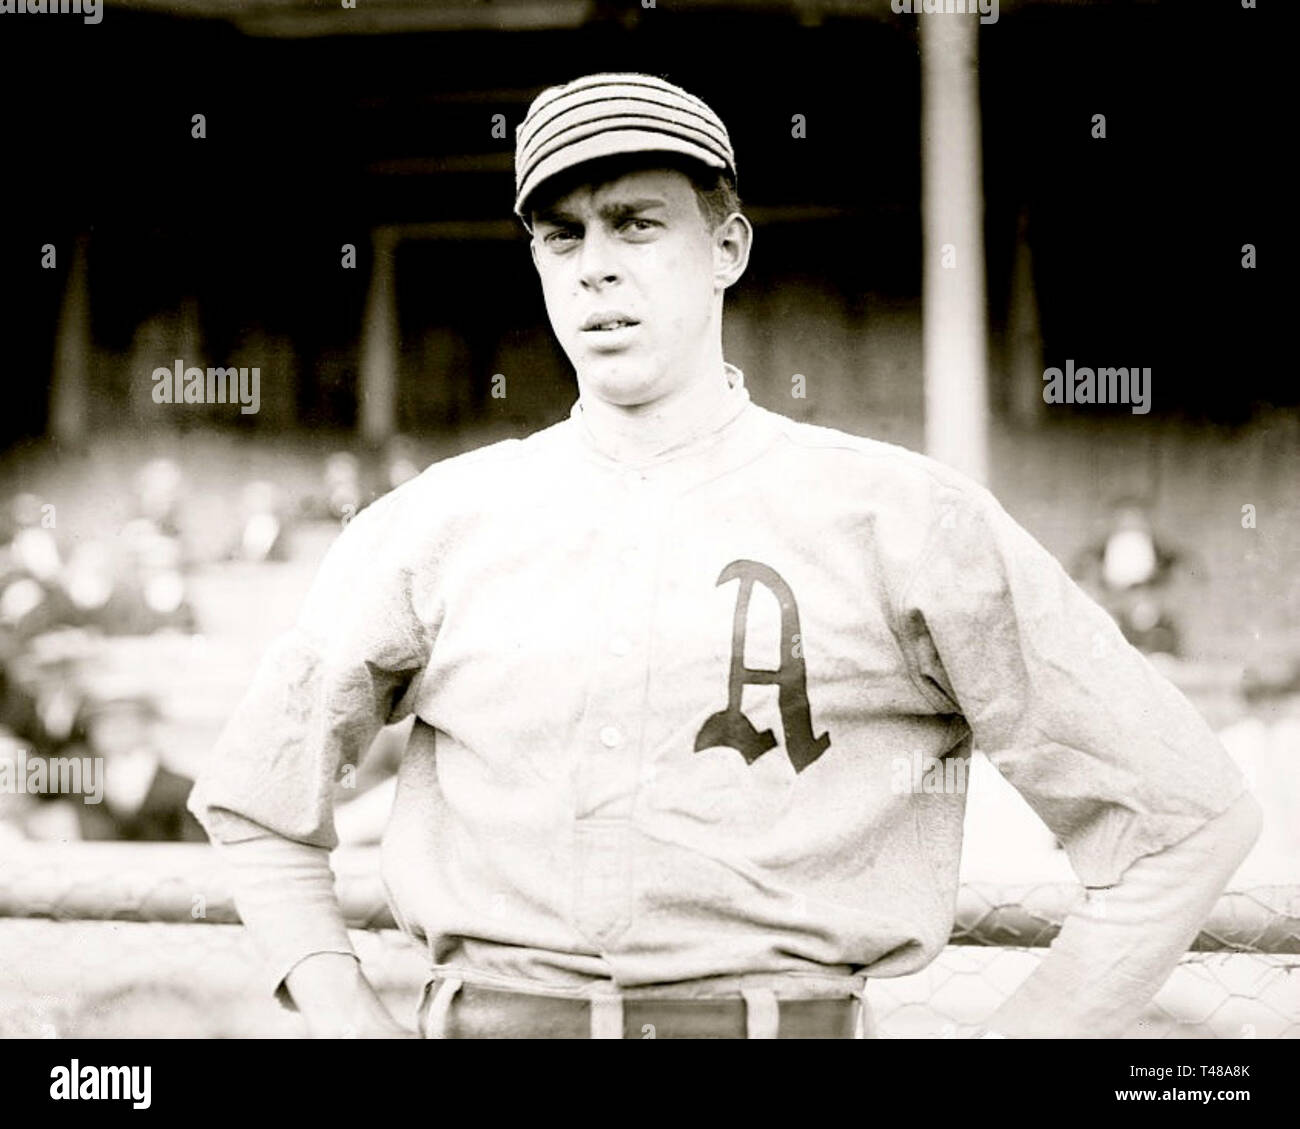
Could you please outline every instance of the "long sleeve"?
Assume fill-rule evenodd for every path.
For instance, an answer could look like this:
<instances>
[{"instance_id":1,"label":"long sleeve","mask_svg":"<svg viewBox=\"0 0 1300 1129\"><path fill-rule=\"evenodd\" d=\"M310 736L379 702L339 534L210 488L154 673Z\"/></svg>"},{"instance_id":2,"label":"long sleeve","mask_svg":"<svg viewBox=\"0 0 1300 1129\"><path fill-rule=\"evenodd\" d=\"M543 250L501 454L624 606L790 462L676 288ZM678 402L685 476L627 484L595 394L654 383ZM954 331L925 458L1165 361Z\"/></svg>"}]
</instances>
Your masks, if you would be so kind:
<instances>
[{"instance_id":1,"label":"long sleeve","mask_svg":"<svg viewBox=\"0 0 1300 1129\"><path fill-rule=\"evenodd\" d=\"M345 528L325 558L294 626L272 645L202 769L187 804L229 864L237 908L263 960L268 989L289 1003L282 984L291 968L313 952L353 952L335 894L328 856L338 841L333 822L334 796L343 766L358 762L384 724L410 714L430 647L428 633L413 607L413 568L404 550L401 502L396 491L364 511Z\"/></svg>"},{"instance_id":2,"label":"long sleeve","mask_svg":"<svg viewBox=\"0 0 1300 1129\"><path fill-rule=\"evenodd\" d=\"M333 824L333 801L342 766L357 763L383 725L410 714L431 645L428 631L413 607L414 568L404 550L405 529L398 490L370 506L345 528L324 560L295 624L267 650L251 685L202 768L188 805L213 840L228 843L267 830L296 841L331 850L338 843Z\"/></svg>"},{"instance_id":3,"label":"long sleeve","mask_svg":"<svg viewBox=\"0 0 1300 1129\"><path fill-rule=\"evenodd\" d=\"M1068 918L1044 963L989 1022L992 1031L1006 1035L1101 1036L1125 1030L1164 981L1258 834L1259 810L1236 766L1195 709L1121 634L1111 618L1068 577L1058 563L980 487L947 490L897 609L902 638L915 683L940 712L964 717L973 741L1059 838L1082 885L1094 891Z\"/></svg>"},{"instance_id":4,"label":"long sleeve","mask_svg":"<svg viewBox=\"0 0 1300 1129\"><path fill-rule=\"evenodd\" d=\"M218 846L230 872L236 906L261 958L265 991L276 996L285 1006L294 1007L283 982L291 970L306 957L323 951L355 955L335 892L334 878L326 849L264 833Z\"/></svg>"},{"instance_id":5,"label":"long sleeve","mask_svg":"<svg viewBox=\"0 0 1300 1129\"><path fill-rule=\"evenodd\" d=\"M1249 794L1185 839L1137 861L1126 870L1117 886L1089 891L1088 898L1071 912L1044 960L987 1022L991 1032L1010 1037L1117 1037L1128 1030L1186 952L1216 900L1259 836L1261 808Z\"/></svg>"},{"instance_id":6,"label":"long sleeve","mask_svg":"<svg viewBox=\"0 0 1300 1129\"><path fill-rule=\"evenodd\" d=\"M1051 555L1007 515L986 490L970 485L946 493L922 554L899 601L898 621L915 683L940 712L964 717L975 745L1025 798L1062 843L1076 873L1085 886L1112 886L1135 861L1187 838L1232 805L1246 789L1241 773L1194 707L1125 639L1107 613L1078 588Z\"/></svg>"}]
</instances>

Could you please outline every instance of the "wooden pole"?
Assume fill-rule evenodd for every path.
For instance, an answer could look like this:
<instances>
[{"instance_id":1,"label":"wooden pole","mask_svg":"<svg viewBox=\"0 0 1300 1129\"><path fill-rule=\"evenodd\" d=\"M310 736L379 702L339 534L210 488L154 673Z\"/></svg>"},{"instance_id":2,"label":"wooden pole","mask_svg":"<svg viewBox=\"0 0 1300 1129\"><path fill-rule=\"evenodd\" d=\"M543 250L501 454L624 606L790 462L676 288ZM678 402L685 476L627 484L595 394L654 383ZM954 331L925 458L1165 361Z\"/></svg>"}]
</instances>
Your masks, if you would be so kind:
<instances>
[{"instance_id":1,"label":"wooden pole","mask_svg":"<svg viewBox=\"0 0 1300 1129\"><path fill-rule=\"evenodd\" d=\"M59 444L74 448L81 446L87 432L88 390L91 341L89 299L88 295L86 238L83 234L76 240L57 326L48 416L48 434Z\"/></svg>"},{"instance_id":2,"label":"wooden pole","mask_svg":"<svg viewBox=\"0 0 1300 1129\"><path fill-rule=\"evenodd\" d=\"M396 431L396 408L400 343L397 311L394 260L397 240L381 228L373 234L373 265L362 329L358 394L358 425L361 436L367 443L377 446L387 441Z\"/></svg>"},{"instance_id":3,"label":"wooden pole","mask_svg":"<svg viewBox=\"0 0 1300 1129\"><path fill-rule=\"evenodd\" d=\"M1042 340L1033 274L1032 252L1029 244L1027 213L1023 208L1018 217L1008 314L1006 360L1009 384L1007 402L1009 414L1018 423L1027 427L1037 427L1044 417Z\"/></svg>"},{"instance_id":4,"label":"wooden pole","mask_svg":"<svg viewBox=\"0 0 1300 1129\"><path fill-rule=\"evenodd\" d=\"M927 453L982 482L987 481L988 461L987 344L982 179L977 60L979 20L969 15L934 13L920 17L922 86L923 335L925 384L925 443Z\"/></svg>"}]
</instances>

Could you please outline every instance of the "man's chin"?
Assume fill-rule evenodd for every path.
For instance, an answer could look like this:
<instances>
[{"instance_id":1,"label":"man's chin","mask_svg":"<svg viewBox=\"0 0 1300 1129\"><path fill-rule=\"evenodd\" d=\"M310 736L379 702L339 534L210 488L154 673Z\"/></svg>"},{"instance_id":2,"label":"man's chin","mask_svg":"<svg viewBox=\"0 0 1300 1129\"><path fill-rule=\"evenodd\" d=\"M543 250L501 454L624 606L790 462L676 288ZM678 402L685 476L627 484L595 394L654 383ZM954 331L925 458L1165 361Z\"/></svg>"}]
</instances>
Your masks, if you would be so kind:
<instances>
[{"instance_id":1,"label":"man's chin","mask_svg":"<svg viewBox=\"0 0 1300 1129\"><path fill-rule=\"evenodd\" d=\"M642 365L628 363L625 359L609 359L596 358L588 360L578 371L579 384L584 395L594 396L607 403L622 407L635 407L653 401L661 395L659 374L647 371Z\"/></svg>"}]
</instances>

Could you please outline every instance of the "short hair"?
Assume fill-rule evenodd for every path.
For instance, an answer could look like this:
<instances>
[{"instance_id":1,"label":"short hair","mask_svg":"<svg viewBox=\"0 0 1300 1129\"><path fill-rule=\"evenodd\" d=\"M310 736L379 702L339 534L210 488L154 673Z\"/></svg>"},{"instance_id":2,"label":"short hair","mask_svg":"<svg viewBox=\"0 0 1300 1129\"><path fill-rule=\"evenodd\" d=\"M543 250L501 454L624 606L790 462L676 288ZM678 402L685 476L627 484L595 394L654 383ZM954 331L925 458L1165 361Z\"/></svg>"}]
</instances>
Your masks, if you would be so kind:
<instances>
[{"instance_id":1,"label":"short hair","mask_svg":"<svg viewBox=\"0 0 1300 1129\"><path fill-rule=\"evenodd\" d=\"M733 179L723 170L695 163L695 168L684 171L692 183L701 212L710 231L714 230L733 213L741 211L741 204Z\"/></svg>"},{"instance_id":2,"label":"short hair","mask_svg":"<svg viewBox=\"0 0 1300 1129\"><path fill-rule=\"evenodd\" d=\"M666 152L645 152L598 158L574 167L543 182L531 195L527 203L526 214L531 217L553 205L556 201L582 184L591 182L604 183L632 172L650 169L669 169L679 172L689 180L694 190L700 213L709 231L713 231L733 213L741 211L742 206L733 180L725 170L711 167L687 156Z\"/></svg>"}]
</instances>

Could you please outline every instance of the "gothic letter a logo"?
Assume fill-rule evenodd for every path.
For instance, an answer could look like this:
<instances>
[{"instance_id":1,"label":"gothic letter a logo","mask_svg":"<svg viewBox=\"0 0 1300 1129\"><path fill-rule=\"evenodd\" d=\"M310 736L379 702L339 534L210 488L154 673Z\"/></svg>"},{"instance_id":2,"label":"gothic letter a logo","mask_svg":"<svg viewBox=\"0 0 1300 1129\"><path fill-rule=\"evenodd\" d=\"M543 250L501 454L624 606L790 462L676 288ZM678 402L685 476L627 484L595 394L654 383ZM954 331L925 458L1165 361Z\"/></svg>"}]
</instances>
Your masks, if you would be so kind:
<instances>
[{"instance_id":1,"label":"gothic letter a logo","mask_svg":"<svg viewBox=\"0 0 1300 1129\"><path fill-rule=\"evenodd\" d=\"M744 559L731 562L720 572L717 586L737 578L740 582L734 613L727 708L708 717L695 739L695 752L712 747L733 747L751 764L777 744L771 729L759 732L740 709L743 685L778 685L778 702L787 753L796 772L803 771L831 745L828 732L814 738L807 694L805 664L796 642L800 635L798 609L791 589L777 571L761 563ZM744 666L745 641L749 605L754 584L759 582L776 596L781 610L781 661L777 670L754 669Z\"/></svg>"}]
</instances>

